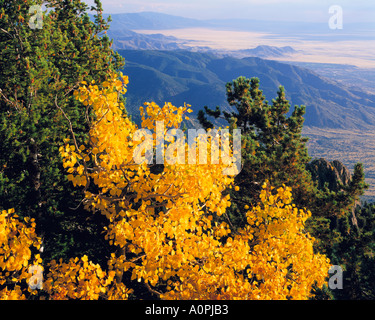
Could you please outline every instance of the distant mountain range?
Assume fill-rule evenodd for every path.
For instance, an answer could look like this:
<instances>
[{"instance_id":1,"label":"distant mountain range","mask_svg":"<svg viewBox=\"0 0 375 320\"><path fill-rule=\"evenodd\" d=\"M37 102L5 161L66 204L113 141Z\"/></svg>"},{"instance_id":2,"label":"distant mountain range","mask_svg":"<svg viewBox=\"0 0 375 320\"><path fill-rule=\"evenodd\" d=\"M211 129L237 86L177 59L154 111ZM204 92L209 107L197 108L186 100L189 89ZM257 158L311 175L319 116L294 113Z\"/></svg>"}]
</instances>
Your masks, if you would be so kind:
<instances>
[{"instance_id":1,"label":"distant mountain range","mask_svg":"<svg viewBox=\"0 0 375 320\"><path fill-rule=\"evenodd\" d=\"M319 64L293 64L293 55L300 52L291 47L260 46L231 52L219 52L210 48L194 47L191 42L160 34L152 34L148 35L135 32L142 29L155 30L200 27L235 29L262 31L276 27L279 33L303 34L312 26L308 23L296 23L243 20L198 20L151 12L143 12L111 15L112 19L108 36L113 39L115 49L126 58L125 74L129 75L130 81L127 97L127 109L136 119L139 106L146 101L154 101L161 104L168 101L180 106L185 102L191 104L195 113L206 105L212 107L219 105L225 109L229 109L225 94L225 84L240 76L258 77L266 97L270 102L275 97L279 86L284 86L291 105L307 105L305 126L326 128L361 129L371 128L375 123L375 96L370 89L374 82L370 79L374 71L362 72L359 78L363 78L362 82L354 76L356 74L350 66L338 66L334 70L327 63L322 70ZM276 59L282 57L290 57L290 64L263 59ZM336 82L337 75L351 84L350 88L343 83ZM366 88L352 87L352 84L365 84ZM324 29L318 24L313 27L318 32Z\"/></svg>"},{"instance_id":2,"label":"distant mountain range","mask_svg":"<svg viewBox=\"0 0 375 320\"><path fill-rule=\"evenodd\" d=\"M307 55L305 59L309 60L309 52L305 52L289 47L281 47L261 45L255 48L249 48L242 50L218 50L208 47L196 46L194 42L160 34L158 30L167 29L192 28L196 27L223 30L241 30L267 32L278 37L289 37L309 39L319 37L333 41L346 39L351 31L356 39L367 38L371 35L375 35L375 24L353 24L345 23L345 34L327 32L326 24L320 24L272 21L260 21L241 19L215 20L201 20L191 19L153 12L136 13L113 14L108 35L113 41L113 49L118 50L186 50L194 52L204 52L222 56L232 56L238 58L253 56L268 59L282 60L287 63L308 68L327 78L341 82L345 85L361 87L362 91L375 92L375 69L359 69L355 66L331 63L312 63L295 61L295 56ZM142 29L155 30L155 34L143 34L136 31Z\"/></svg>"},{"instance_id":3,"label":"distant mountain range","mask_svg":"<svg viewBox=\"0 0 375 320\"><path fill-rule=\"evenodd\" d=\"M113 49L116 50L122 49L129 50L191 50L191 48L187 46L181 41L175 37L167 36L160 34L146 35L137 33L133 31L127 29L115 30L113 32L111 28L108 32L108 36L113 40Z\"/></svg>"},{"instance_id":4,"label":"distant mountain range","mask_svg":"<svg viewBox=\"0 0 375 320\"><path fill-rule=\"evenodd\" d=\"M122 49L127 50L185 50L192 51L209 52L217 54L228 54L240 57L247 56L256 56L264 58L274 58L292 54L297 52L293 48L289 47L280 48L269 46L260 46L243 50L238 50L231 52L224 52L207 47L195 47L193 42L159 34L142 34L135 31L140 30L158 30L188 28L203 28L220 29L224 27L226 29L246 29L254 31L263 31L272 28L275 30L275 23L249 20L200 20L180 17L161 13L151 12L111 14L110 30L108 31L108 35L113 41L113 48L116 50ZM278 22L276 30L289 30L292 26L290 23ZM109 14L104 14L104 18L108 18Z\"/></svg>"},{"instance_id":5,"label":"distant mountain range","mask_svg":"<svg viewBox=\"0 0 375 320\"><path fill-rule=\"evenodd\" d=\"M279 47L266 45L260 45L255 48L251 49L236 50L235 52L230 52L228 53L234 56L252 56L262 58L278 58L290 56L299 52L290 46Z\"/></svg>"},{"instance_id":6,"label":"distant mountain range","mask_svg":"<svg viewBox=\"0 0 375 320\"><path fill-rule=\"evenodd\" d=\"M219 30L246 31L269 33L269 37L291 37L296 39L311 40L318 40L323 38L330 41L369 40L374 40L375 30L375 23L359 24L345 23L345 33L338 33L328 28L326 23L300 22L274 21L264 21L245 19L202 20L187 18L154 12L142 12L138 13L129 13L107 14L102 15L105 17L111 16L110 30L108 32L109 37L114 39L114 49L137 49L160 50L175 50L180 49L194 51L198 51L190 41L182 41L176 38L170 37L166 37L160 34L145 35L137 32L137 30L159 30L189 28L206 28ZM245 52L236 52L236 56L252 55L265 58L282 57L276 53L266 52ZM213 51L208 48L200 48L199 51Z\"/></svg>"},{"instance_id":7,"label":"distant mountain range","mask_svg":"<svg viewBox=\"0 0 375 320\"><path fill-rule=\"evenodd\" d=\"M137 33L133 31L125 29L112 31L112 29L108 31L108 35L113 41L113 49L116 50L183 50L195 52L199 51L200 52L212 53L221 56L227 56L242 57L251 56L270 59L275 58L290 57L299 52L290 46L280 47L264 45L260 45L255 48L245 49L230 51L217 50L207 47L197 47L192 45L188 40L184 41L172 36L167 36L160 34L151 34L149 35Z\"/></svg>"},{"instance_id":8,"label":"distant mountain range","mask_svg":"<svg viewBox=\"0 0 375 320\"><path fill-rule=\"evenodd\" d=\"M195 113L206 105L213 107L219 105L228 110L225 93L225 84L240 76L260 78L260 86L269 102L275 97L279 86L283 85L292 106L306 104L305 126L352 129L363 129L372 127L375 123L375 95L367 93L358 89L349 89L343 85L323 77L308 69L279 62L252 57L245 58L221 57L212 54L182 51L119 50L117 51L126 58L126 64L123 72L129 76L127 99L127 110L136 117L139 107L146 101L154 101L160 104L169 101L177 105L181 105L185 102L191 104Z\"/></svg>"},{"instance_id":9,"label":"distant mountain range","mask_svg":"<svg viewBox=\"0 0 375 320\"><path fill-rule=\"evenodd\" d=\"M201 20L182 17L156 12L141 12L139 13L129 13L107 14L102 15L105 17L112 16L111 28L113 31L122 30L155 30L187 28L206 28L226 30L253 31L266 32L283 36L315 40L319 39L324 34L325 39L334 41L339 40L356 40L360 39L375 40L375 22L371 23L345 23L345 33L338 34L335 30L330 30L325 22L313 22L309 21L299 22L277 21L264 20L238 19Z\"/></svg>"},{"instance_id":10,"label":"distant mountain range","mask_svg":"<svg viewBox=\"0 0 375 320\"><path fill-rule=\"evenodd\" d=\"M110 15L112 19L111 26L115 29L119 29L123 28L133 30L142 30L140 29L154 30L184 28L206 27L230 30L246 30L276 32L288 32L293 31L294 34L301 33L305 33L314 30L314 33L327 32L327 22L295 21L261 20L247 19L214 19L204 20L188 18L157 12L140 12L138 13L128 13L102 14L105 18ZM375 22L357 23L345 22L345 28L349 34L355 31L370 32L375 29Z\"/></svg>"},{"instance_id":11,"label":"distant mountain range","mask_svg":"<svg viewBox=\"0 0 375 320\"><path fill-rule=\"evenodd\" d=\"M111 28L108 32L108 36L113 40L113 48L116 50L183 50L195 52L199 51L200 52L212 53L217 55L226 56L242 57L251 56L270 59L275 58L290 57L299 52L290 46L279 47L266 45L260 45L255 48L235 50L236 51L229 51L217 50L207 47L197 47L193 45L187 40L184 41L172 36L167 36L160 34L152 34L148 35L135 32L127 29L117 30L113 31Z\"/></svg>"},{"instance_id":12,"label":"distant mountain range","mask_svg":"<svg viewBox=\"0 0 375 320\"><path fill-rule=\"evenodd\" d=\"M212 26L215 25L207 21L200 20L181 17L162 13L152 12L142 12L138 13L130 13L108 14L103 14L104 19L111 15L112 21L110 25L113 30L126 29L135 30L146 29L150 30L171 29L181 28L200 27L205 27Z\"/></svg>"}]
</instances>

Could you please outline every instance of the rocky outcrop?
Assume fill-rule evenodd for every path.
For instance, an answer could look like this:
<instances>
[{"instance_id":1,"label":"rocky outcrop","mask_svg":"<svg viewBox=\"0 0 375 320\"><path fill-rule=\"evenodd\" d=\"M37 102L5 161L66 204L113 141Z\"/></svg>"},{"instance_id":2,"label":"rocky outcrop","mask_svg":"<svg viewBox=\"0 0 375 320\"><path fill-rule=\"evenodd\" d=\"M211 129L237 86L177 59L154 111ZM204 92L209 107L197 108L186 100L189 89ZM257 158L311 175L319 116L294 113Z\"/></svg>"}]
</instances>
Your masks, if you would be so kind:
<instances>
[{"instance_id":1,"label":"rocky outcrop","mask_svg":"<svg viewBox=\"0 0 375 320\"><path fill-rule=\"evenodd\" d=\"M328 188L331 190L336 192L343 188L342 186L348 185L351 179L351 174L347 167L337 160L330 162L323 158L319 158L321 159L316 159L309 163L306 167L308 171L310 171L313 180L318 182L318 188L323 188L326 183L328 183ZM355 213L355 207L361 203L356 201L353 206L351 220L352 224L358 228L358 224L357 219Z\"/></svg>"},{"instance_id":2,"label":"rocky outcrop","mask_svg":"<svg viewBox=\"0 0 375 320\"><path fill-rule=\"evenodd\" d=\"M313 180L318 182L318 187L323 188L326 182L328 184L328 188L333 191L339 191L342 185L346 185L350 182L351 178L351 174L347 167L337 160L330 162L323 158L319 158L321 159L316 159L309 163L306 168L311 174Z\"/></svg>"}]
</instances>

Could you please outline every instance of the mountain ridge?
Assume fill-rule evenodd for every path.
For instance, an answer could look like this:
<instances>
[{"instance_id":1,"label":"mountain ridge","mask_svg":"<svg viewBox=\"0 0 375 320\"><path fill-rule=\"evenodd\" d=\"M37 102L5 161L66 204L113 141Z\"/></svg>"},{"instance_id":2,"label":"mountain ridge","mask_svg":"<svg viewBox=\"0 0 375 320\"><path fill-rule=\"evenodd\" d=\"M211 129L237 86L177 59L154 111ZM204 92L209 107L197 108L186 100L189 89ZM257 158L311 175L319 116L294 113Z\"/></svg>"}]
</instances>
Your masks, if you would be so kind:
<instances>
[{"instance_id":1,"label":"mountain ridge","mask_svg":"<svg viewBox=\"0 0 375 320\"><path fill-rule=\"evenodd\" d=\"M267 32L281 35L307 39L316 40L323 35L333 41L352 40L362 39L365 40L374 40L375 23L345 23L345 34L338 35L334 30L330 30L325 22L268 20L244 19L198 19L190 18L157 12L149 12L103 14L103 17L111 16L112 20L111 25L112 30L120 30L124 29L135 30L159 30L189 28L209 28L218 30L249 31Z\"/></svg>"},{"instance_id":2,"label":"mountain ridge","mask_svg":"<svg viewBox=\"0 0 375 320\"><path fill-rule=\"evenodd\" d=\"M111 25L111 29L128 29L132 30L149 29L154 30L183 28L190 27L202 27L213 26L209 22L202 20L195 19L182 17L163 13L152 12L146 11L148 12L129 13L103 14L104 19L109 17L110 15L112 20Z\"/></svg>"},{"instance_id":3,"label":"mountain ridge","mask_svg":"<svg viewBox=\"0 0 375 320\"><path fill-rule=\"evenodd\" d=\"M206 105L212 107L219 105L230 111L225 94L225 84L240 76L260 78L260 86L269 102L276 96L279 85L284 86L288 100L291 102L292 110L294 105L306 105L305 125L318 127L355 129L362 128L370 128L375 125L375 95L360 91L353 92L341 84L320 76L316 73L307 69L271 60L266 60L255 57L249 57L240 59L232 57L218 57L213 54L179 51L117 50L125 58L126 64L123 72L129 76L130 82L128 86L127 105L130 113L136 113L138 107L145 101L154 101L161 104L168 101L178 105L191 104L195 113Z\"/></svg>"}]
</instances>

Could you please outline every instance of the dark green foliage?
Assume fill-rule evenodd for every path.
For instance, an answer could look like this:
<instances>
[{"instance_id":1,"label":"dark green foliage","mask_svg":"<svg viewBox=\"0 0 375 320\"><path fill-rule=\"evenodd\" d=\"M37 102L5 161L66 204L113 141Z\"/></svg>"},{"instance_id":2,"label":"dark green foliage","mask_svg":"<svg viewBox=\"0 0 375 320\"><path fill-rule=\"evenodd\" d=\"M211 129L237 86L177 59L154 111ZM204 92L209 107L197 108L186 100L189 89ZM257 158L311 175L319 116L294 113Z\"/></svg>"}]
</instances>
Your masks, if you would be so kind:
<instances>
[{"instance_id":1,"label":"dark green foliage","mask_svg":"<svg viewBox=\"0 0 375 320\"><path fill-rule=\"evenodd\" d=\"M315 246L318 251L326 254L331 260L332 264L341 266L343 270L343 289L336 289L331 291L331 297L335 299L355 300L360 299L373 299L375 296L374 280L375 268L373 251L375 247L375 224L374 205L365 204L361 205L358 197L362 195L367 186L364 180L364 173L362 164L359 163L354 166L354 172L348 183L340 186L339 190L329 190L327 181L324 187L317 190L315 200L311 205L314 215L312 219L308 220L307 228L311 233L315 235L317 241ZM321 298L324 296L325 292L319 292Z\"/></svg>"},{"instance_id":2,"label":"dark green foliage","mask_svg":"<svg viewBox=\"0 0 375 320\"><path fill-rule=\"evenodd\" d=\"M330 257L333 257L333 253L335 246L339 244L345 236L343 232L345 233L343 229L337 228L344 218L345 222L353 225L353 221L349 223L351 216L355 217L353 211L357 205L361 205L359 198L369 186L365 183L362 163L355 164L354 172L349 181L346 185L341 185L341 189L333 191L328 188L328 183L322 188L317 188L314 194L311 202L308 207L313 212L313 219L309 219L307 226L310 232L317 236L316 248L321 252L326 254Z\"/></svg>"},{"instance_id":3,"label":"dark green foliage","mask_svg":"<svg viewBox=\"0 0 375 320\"><path fill-rule=\"evenodd\" d=\"M334 290L333 295L335 299L356 300L371 300L375 298L374 282L375 280L375 259L374 255L375 243L374 233L375 229L375 208L374 204L364 204L366 205L356 207L352 214L345 215L337 221L337 229L341 237L340 241L333 246L332 263L339 265L343 268L343 289L339 290Z\"/></svg>"},{"instance_id":4,"label":"dark green foliage","mask_svg":"<svg viewBox=\"0 0 375 320\"><path fill-rule=\"evenodd\" d=\"M92 9L96 11L94 22L89 19L87 5L80 0L48 1L46 5L49 11L43 13L43 29L31 29L28 24L30 18L29 9L31 5L42 4L42 1L0 1L1 14L0 27L0 113L0 209L15 208L19 215L34 217L37 221L37 233L43 236L45 250L43 256L46 260L53 258L66 258L78 255L84 252L96 260L105 259L105 242L101 234L101 217L92 215L84 211L79 204L82 199L81 191L68 182L58 149L63 143L63 138L71 138L70 123L78 143L83 142L88 133L87 112L73 97L73 92L83 80L100 82L107 78L110 71L115 71L123 67L123 59L110 48L111 41L103 34L108 28L107 21L103 19L100 1L95 1L95 5Z\"/></svg>"}]
</instances>

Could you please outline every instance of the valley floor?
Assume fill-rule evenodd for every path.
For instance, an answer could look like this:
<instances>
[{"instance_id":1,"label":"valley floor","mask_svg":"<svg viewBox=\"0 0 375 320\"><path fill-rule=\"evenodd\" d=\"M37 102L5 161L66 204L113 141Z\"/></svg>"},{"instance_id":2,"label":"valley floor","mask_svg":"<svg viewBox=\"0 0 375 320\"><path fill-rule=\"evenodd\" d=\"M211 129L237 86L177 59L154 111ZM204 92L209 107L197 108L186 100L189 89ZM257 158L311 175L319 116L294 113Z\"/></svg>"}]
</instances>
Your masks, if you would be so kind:
<instances>
[{"instance_id":1,"label":"valley floor","mask_svg":"<svg viewBox=\"0 0 375 320\"><path fill-rule=\"evenodd\" d=\"M365 173L366 181L369 185L369 187L362 199L369 202L375 201L375 130L355 130L333 129L310 127L304 127L303 134L308 137L309 137L308 146L309 153L312 158L324 158L330 161L334 160L338 160L348 167L351 172L353 172L354 165L359 162L363 163Z\"/></svg>"}]
</instances>

